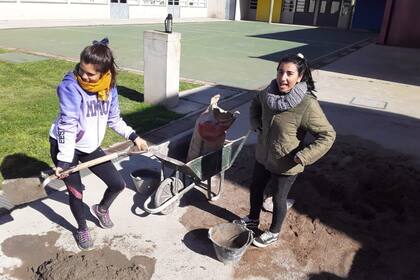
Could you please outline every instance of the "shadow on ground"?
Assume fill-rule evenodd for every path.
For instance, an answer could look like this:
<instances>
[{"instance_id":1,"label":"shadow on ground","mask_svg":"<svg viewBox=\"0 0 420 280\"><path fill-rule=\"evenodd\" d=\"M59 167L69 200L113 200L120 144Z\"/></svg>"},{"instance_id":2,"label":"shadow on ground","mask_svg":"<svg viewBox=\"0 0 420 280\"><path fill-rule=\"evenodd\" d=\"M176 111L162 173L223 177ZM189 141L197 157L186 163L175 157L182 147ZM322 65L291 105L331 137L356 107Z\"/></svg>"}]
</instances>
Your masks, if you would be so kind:
<instances>
[{"instance_id":1,"label":"shadow on ground","mask_svg":"<svg viewBox=\"0 0 420 280\"><path fill-rule=\"evenodd\" d=\"M199 228L190 231L186 234L184 235L183 240L182 240L186 247L190 249L192 251L198 254L202 255L207 256L215 260L218 260L214 250L213 245L211 241L208 237L208 229L206 228Z\"/></svg>"},{"instance_id":2,"label":"shadow on ground","mask_svg":"<svg viewBox=\"0 0 420 280\"><path fill-rule=\"evenodd\" d=\"M16 154L7 155L3 160L0 166L0 171L4 179L26 178L31 177L38 177L41 171L50 169L50 166L46 163L35 158L26 155L22 153L14 153Z\"/></svg>"},{"instance_id":3,"label":"shadow on ground","mask_svg":"<svg viewBox=\"0 0 420 280\"><path fill-rule=\"evenodd\" d=\"M122 86L117 85L118 94L127 98L133 101L142 102L144 102L144 94L137 91L133 89Z\"/></svg>"}]
</instances>

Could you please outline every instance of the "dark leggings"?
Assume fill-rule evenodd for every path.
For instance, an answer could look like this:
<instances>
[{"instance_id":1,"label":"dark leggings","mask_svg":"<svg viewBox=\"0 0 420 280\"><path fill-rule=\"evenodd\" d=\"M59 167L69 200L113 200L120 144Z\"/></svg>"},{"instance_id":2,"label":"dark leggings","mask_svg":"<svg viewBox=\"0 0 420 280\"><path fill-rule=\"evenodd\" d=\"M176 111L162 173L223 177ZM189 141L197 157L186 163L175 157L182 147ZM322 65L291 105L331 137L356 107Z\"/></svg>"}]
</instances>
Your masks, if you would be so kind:
<instances>
[{"instance_id":1,"label":"dark leggings","mask_svg":"<svg viewBox=\"0 0 420 280\"><path fill-rule=\"evenodd\" d=\"M122 177L111 162L110 161L88 168L108 186L99 205L103 210L107 210L118 195L125 187L126 185ZM82 184L80 174L79 172L75 172L64 179L69 195L69 202L71 210L78 224L79 230L87 228L86 221L86 216L84 211L83 196L83 192L84 188ZM105 153L100 147L89 154L75 150L75 154L71 166L76 166L79 162L85 162L105 155ZM50 138L50 151L53 162L57 165L57 161L58 147L57 140Z\"/></svg>"},{"instance_id":2,"label":"dark leggings","mask_svg":"<svg viewBox=\"0 0 420 280\"><path fill-rule=\"evenodd\" d=\"M297 176L298 175L276 175L265 169L263 165L257 162L255 162L253 174L253 180L250 189L250 206L251 206L249 218L259 220L260 213L264 198L264 191L268 184L272 187L273 197L273 209L272 222L269 230L274 233L279 233L283 222L287 212L287 196Z\"/></svg>"}]
</instances>

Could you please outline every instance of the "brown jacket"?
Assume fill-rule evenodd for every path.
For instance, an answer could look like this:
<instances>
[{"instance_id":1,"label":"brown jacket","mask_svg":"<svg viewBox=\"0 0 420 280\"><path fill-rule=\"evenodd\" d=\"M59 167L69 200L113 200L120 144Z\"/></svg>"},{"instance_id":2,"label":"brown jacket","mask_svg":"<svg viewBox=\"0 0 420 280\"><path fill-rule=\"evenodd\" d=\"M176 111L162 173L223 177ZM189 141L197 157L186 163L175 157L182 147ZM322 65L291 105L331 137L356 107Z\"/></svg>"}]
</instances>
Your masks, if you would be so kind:
<instances>
[{"instance_id":1,"label":"brown jacket","mask_svg":"<svg viewBox=\"0 0 420 280\"><path fill-rule=\"evenodd\" d=\"M256 94L251 104L250 111L250 117L251 129L260 131L258 137L256 148L256 160L272 173L284 175L294 175L303 171L305 166L313 163L322 157L332 146L336 136L335 131L324 114L315 96L311 94L306 95L301 102L295 107L286 111L275 114L269 109L265 101L266 95L266 89ZM314 140L306 146L303 141L307 132L309 132L314 136ZM304 164L296 164L293 159L296 154Z\"/></svg>"}]
</instances>

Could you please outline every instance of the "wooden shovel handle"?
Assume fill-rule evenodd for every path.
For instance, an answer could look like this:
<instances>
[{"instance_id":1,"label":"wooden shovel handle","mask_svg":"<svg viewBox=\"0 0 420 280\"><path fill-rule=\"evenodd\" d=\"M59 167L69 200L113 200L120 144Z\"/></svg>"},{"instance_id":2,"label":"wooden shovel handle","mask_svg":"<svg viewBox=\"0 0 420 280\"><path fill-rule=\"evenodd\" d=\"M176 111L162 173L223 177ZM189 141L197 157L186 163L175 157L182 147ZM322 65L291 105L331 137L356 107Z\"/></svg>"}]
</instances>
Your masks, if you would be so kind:
<instances>
[{"instance_id":1,"label":"wooden shovel handle","mask_svg":"<svg viewBox=\"0 0 420 280\"><path fill-rule=\"evenodd\" d=\"M131 146L127 152L117 152L106 155L86 162L78 164L78 165L72 168L66 170L61 173L62 174L71 174L90 167L95 166L102 163L115 159L119 157L127 156L146 153L146 151L142 151L136 150L134 146Z\"/></svg>"},{"instance_id":2,"label":"wooden shovel handle","mask_svg":"<svg viewBox=\"0 0 420 280\"><path fill-rule=\"evenodd\" d=\"M106 155L86 162L78 164L78 165L72 168L63 171L61 174L71 174L81 170L84 169L103 163L123 156L127 156L146 153L148 151L138 151L134 149L129 149L129 151L127 152L117 152ZM47 185L53 180L57 178L55 174L51 175L43 181L40 185L41 188L43 188Z\"/></svg>"},{"instance_id":3,"label":"wooden shovel handle","mask_svg":"<svg viewBox=\"0 0 420 280\"><path fill-rule=\"evenodd\" d=\"M111 153L113 154L106 155L89 161L81 163L74 167L61 172L61 174L71 174L90 167L95 166L102 163L118 158L118 157L124 155L121 153Z\"/></svg>"}]
</instances>

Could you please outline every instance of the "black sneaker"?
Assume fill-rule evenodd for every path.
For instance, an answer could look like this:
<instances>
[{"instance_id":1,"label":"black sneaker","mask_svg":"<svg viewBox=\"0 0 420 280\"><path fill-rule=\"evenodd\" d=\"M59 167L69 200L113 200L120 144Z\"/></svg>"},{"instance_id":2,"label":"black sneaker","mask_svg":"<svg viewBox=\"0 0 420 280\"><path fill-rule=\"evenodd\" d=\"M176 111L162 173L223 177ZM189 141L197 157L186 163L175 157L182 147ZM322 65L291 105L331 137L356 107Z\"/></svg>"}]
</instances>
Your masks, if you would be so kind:
<instances>
[{"instance_id":1,"label":"black sneaker","mask_svg":"<svg viewBox=\"0 0 420 280\"><path fill-rule=\"evenodd\" d=\"M259 225L259 220L257 220L251 219L247 216L240 219L236 220L233 221L234 224L237 224L242 225L248 228L249 229L257 229Z\"/></svg>"},{"instance_id":2,"label":"black sneaker","mask_svg":"<svg viewBox=\"0 0 420 280\"><path fill-rule=\"evenodd\" d=\"M253 240L253 245L254 245L261 248L264 247L265 247L273 243L278 240L279 234L277 233L273 233L269 231L266 231L263 233L258 237Z\"/></svg>"},{"instance_id":3,"label":"black sneaker","mask_svg":"<svg viewBox=\"0 0 420 280\"><path fill-rule=\"evenodd\" d=\"M83 229L85 230L77 230L75 236L76 241L78 246L81 250L89 250L93 248L93 241L91 237L88 229Z\"/></svg>"},{"instance_id":4,"label":"black sneaker","mask_svg":"<svg viewBox=\"0 0 420 280\"><path fill-rule=\"evenodd\" d=\"M100 209L99 211L99 206L100 205L96 204L91 207L91 210L94 216L96 216L98 220L101 227L105 229L108 229L113 227L114 225L110 218L109 213L109 211L103 212Z\"/></svg>"}]
</instances>

